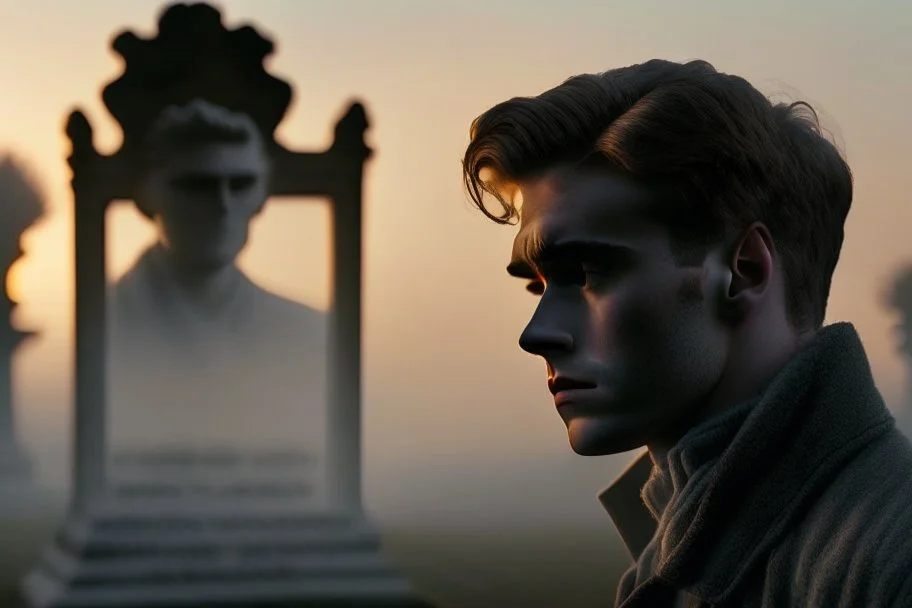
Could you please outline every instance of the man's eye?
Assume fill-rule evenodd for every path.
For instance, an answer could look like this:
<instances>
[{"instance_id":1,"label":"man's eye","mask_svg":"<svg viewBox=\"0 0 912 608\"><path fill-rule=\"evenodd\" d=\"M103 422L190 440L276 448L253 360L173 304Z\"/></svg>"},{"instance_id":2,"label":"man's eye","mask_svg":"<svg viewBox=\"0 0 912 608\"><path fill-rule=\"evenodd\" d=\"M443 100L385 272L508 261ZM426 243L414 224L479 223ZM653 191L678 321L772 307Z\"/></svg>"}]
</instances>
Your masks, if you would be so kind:
<instances>
[{"instance_id":1,"label":"man's eye","mask_svg":"<svg viewBox=\"0 0 912 608\"><path fill-rule=\"evenodd\" d=\"M586 277L586 283L593 286L613 283L621 279L625 272L625 268L621 265L603 264L587 264L583 266L583 271Z\"/></svg>"},{"instance_id":2,"label":"man's eye","mask_svg":"<svg viewBox=\"0 0 912 608\"><path fill-rule=\"evenodd\" d=\"M527 291L535 295L542 295L544 291L544 286L543 282L539 281L530 281L526 287Z\"/></svg>"},{"instance_id":3,"label":"man's eye","mask_svg":"<svg viewBox=\"0 0 912 608\"><path fill-rule=\"evenodd\" d=\"M173 180L172 184L179 189L192 194L201 194L218 190L218 181L214 179L206 177L182 177Z\"/></svg>"},{"instance_id":4,"label":"man's eye","mask_svg":"<svg viewBox=\"0 0 912 608\"><path fill-rule=\"evenodd\" d=\"M583 272L588 275L606 275L614 273L616 269L610 264L598 263L600 264L587 263L582 265Z\"/></svg>"},{"instance_id":5,"label":"man's eye","mask_svg":"<svg viewBox=\"0 0 912 608\"><path fill-rule=\"evenodd\" d=\"M588 274L581 265L573 265L567 264L565 265L555 266L549 269L546 275L551 282L563 285L584 285L587 281Z\"/></svg>"},{"instance_id":6,"label":"man's eye","mask_svg":"<svg viewBox=\"0 0 912 608\"><path fill-rule=\"evenodd\" d=\"M238 192L250 189L256 182L256 178L252 176L245 176L241 177L232 177L229 181L229 187L234 192Z\"/></svg>"}]
</instances>

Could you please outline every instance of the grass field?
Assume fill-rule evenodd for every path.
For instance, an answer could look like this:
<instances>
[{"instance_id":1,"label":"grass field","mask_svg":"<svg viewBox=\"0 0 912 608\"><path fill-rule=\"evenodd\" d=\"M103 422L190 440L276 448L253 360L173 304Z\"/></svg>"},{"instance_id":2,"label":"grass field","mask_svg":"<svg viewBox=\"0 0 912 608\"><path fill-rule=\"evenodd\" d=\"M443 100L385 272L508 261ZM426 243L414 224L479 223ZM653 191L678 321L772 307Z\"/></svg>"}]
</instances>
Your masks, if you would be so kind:
<instances>
[{"instance_id":1,"label":"grass field","mask_svg":"<svg viewBox=\"0 0 912 608\"><path fill-rule=\"evenodd\" d=\"M563 529L506 530L488 533L389 530L386 535L387 553L411 579L416 587L441 608L502 608L506 607L541 608L592 608L613 605L616 583L631 560L617 540L605 541L605 535L600 531L568 527Z\"/></svg>"},{"instance_id":2,"label":"grass field","mask_svg":"<svg viewBox=\"0 0 912 608\"><path fill-rule=\"evenodd\" d=\"M51 542L59 524L60 513L58 509L45 508L28 511L19 510L0 519L0 608L11 607L13 594L20 578L25 574L29 567L37 561L43 549Z\"/></svg>"},{"instance_id":3,"label":"grass field","mask_svg":"<svg viewBox=\"0 0 912 608\"><path fill-rule=\"evenodd\" d=\"M440 608L487 608L491 607L556 608L584 608L611 605L617 580L629 559L614 539L603 530L590 530L570 527L559 529L541 527L527 530L513 528L482 531L448 529L442 526L417 529L385 529L384 534L387 554L423 594ZM57 526L56 513L31 513L0 523L0 607L10 606L15 584L52 538Z\"/></svg>"}]
</instances>

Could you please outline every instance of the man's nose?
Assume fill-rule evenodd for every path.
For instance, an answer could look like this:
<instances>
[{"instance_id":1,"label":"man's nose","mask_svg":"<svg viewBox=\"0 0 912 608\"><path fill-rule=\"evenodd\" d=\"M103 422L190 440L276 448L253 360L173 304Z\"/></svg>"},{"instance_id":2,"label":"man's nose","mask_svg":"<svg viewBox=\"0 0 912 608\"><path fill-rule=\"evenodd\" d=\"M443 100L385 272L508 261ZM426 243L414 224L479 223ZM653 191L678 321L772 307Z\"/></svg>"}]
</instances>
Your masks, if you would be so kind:
<instances>
[{"instance_id":1,"label":"man's nose","mask_svg":"<svg viewBox=\"0 0 912 608\"><path fill-rule=\"evenodd\" d=\"M519 345L523 350L531 354L546 357L552 354L572 351L574 344L573 334L554 323L546 323L541 319L533 318L520 335Z\"/></svg>"},{"instance_id":2,"label":"man's nose","mask_svg":"<svg viewBox=\"0 0 912 608\"><path fill-rule=\"evenodd\" d=\"M224 215L228 212L232 196L230 185L226 180L220 180L217 185L213 194L213 201L212 201L214 209L220 216Z\"/></svg>"}]
</instances>

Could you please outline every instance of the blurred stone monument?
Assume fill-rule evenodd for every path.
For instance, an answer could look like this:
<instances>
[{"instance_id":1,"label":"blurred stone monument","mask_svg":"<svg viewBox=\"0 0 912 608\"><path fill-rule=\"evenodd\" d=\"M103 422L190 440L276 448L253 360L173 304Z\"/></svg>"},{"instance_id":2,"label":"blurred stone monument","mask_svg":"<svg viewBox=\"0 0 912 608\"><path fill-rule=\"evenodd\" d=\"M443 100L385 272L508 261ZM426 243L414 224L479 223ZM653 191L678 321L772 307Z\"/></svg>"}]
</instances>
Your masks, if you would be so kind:
<instances>
[{"instance_id":1,"label":"blurred stone monument","mask_svg":"<svg viewBox=\"0 0 912 608\"><path fill-rule=\"evenodd\" d=\"M17 501L34 483L32 465L17 436L15 409L13 405L12 366L14 353L25 340L32 336L34 332L22 331L14 326L11 318L17 304L9 294L8 278L11 267L22 257L21 235L43 216L45 208L41 195L25 169L10 154L0 158L0 264L3 270L3 293L0 299L0 503L0 507L5 507L12 501Z\"/></svg>"},{"instance_id":2,"label":"blurred stone monument","mask_svg":"<svg viewBox=\"0 0 912 608\"><path fill-rule=\"evenodd\" d=\"M196 98L186 104L168 106L151 126L135 204L157 226L158 238L113 286L108 303L108 486L118 496L184 509L217 508L227 499L265 508L312 508L325 501L325 472L317 465L326 443L327 314L272 293L256 284L238 267L237 258L249 241L250 223L267 205L270 166L268 150L252 117ZM294 265L310 263L309 255L293 261Z\"/></svg>"},{"instance_id":3,"label":"blurred stone monument","mask_svg":"<svg viewBox=\"0 0 912 608\"><path fill-rule=\"evenodd\" d=\"M125 60L124 74L104 89L103 101L123 130L123 144L112 156L97 152L89 122L83 112L72 112L67 127L75 204L76 281L76 380L73 492L67 520L57 539L22 585L23 604L36 607L294 606L427 607L383 554L379 534L364 513L361 498L361 272L363 167L371 152L363 140L368 125L364 107L354 102L335 126L334 142L323 152L299 152L286 149L272 137L292 100L291 86L266 72L262 63L274 46L250 26L227 30L217 9L205 4L168 6L159 19L159 34L148 40L126 31L115 38L112 47ZM163 501L126 499L121 491L132 479L140 489L150 487L137 476L157 467L184 469L198 465L201 458L217 465L232 465L236 454L133 453L112 477L107 440L108 304L123 308L124 298L106 296L106 209L113 200L142 200L142 175L147 164L149 137L165 113L191 112L195 106L228 117L246 116L255 126L270 165L268 196L318 196L331 200L334 273L332 308L328 320L326 477L328 504L320 512L254 508L236 497L220 496L187 509L185 495ZM290 458L279 453L264 465L271 468Z\"/></svg>"},{"instance_id":4,"label":"blurred stone monument","mask_svg":"<svg viewBox=\"0 0 912 608\"><path fill-rule=\"evenodd\" d=\"M888 309L899 316L899 323L897 327L897 347L907 366L905 401L895 414L898 428L912 440L912 266L906 266L898 271L893 277L886 294L885 304Z\"/></svg>"}]
</instances>

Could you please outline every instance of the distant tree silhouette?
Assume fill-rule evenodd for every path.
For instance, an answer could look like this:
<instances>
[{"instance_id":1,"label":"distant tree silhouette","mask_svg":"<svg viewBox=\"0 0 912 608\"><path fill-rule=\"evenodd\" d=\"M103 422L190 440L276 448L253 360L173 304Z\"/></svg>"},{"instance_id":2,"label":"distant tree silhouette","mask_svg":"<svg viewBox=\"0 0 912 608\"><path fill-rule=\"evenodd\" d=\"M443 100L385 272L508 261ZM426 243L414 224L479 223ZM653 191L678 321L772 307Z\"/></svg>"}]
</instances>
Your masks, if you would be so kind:
<instances>
[{"instance_id":1,"label":"distant tree silhouette","mask_svg":"<svg viewBox=\"0 0 912 608\"><path fill-rule=\"evenodd\" d=\"M22 331L13 326L11 316L17 303L12 300L8 291L8 275L11 268L23 255L20 241L23 233L38 221L45 213L45 203L40 190L25 167L12 154L0 154L0 264L3 280L3 292L0 298L0 478L31 478L31 467L28 459L17 444L14 412L12 402L12 379L11 366L13 354L23 341L34 333Z\"/></svg>"},{"instance_id":2,"label":"distant tree silhouette","mask_svg":"<svg viewBox=\"0 0 912 608\"><path fill-rule=\"evenodd\" d=\"M897 327L897 349L907 362L907 386L905 400L903 407L895 412L898 428L912 440L912 381L912 337L912 263L907 263L894 274L885 294L884 304L888 309L899 314L900 323Z\"/></svg>"},{"instance_id":3,"label":"distant tree silhouette","mask_svg":"<svg viewBox=\"0 0 912 608\"><path fill-rule=\"evenodd\" d=\"M22 162L9 152L0 154L0 208L3 222L0 226L0 236L5 244L9 239L18 240L22 233L43 217L46 209L43 195L35 180Z\"/></svg>"},{"instance_id":4,"label":"distant tree silhouette","mask_svg":"<svg viewBox=\"0 0 912 608\"><path fill-rule=\"evenodd\" d=\"M899 313L901 321L899 329L900 335L898 347L899 352L907 357L912 358L912 264L907 264L895 273L886 293L884 303L889 310Z\"/></svg>"}]
</instances>

